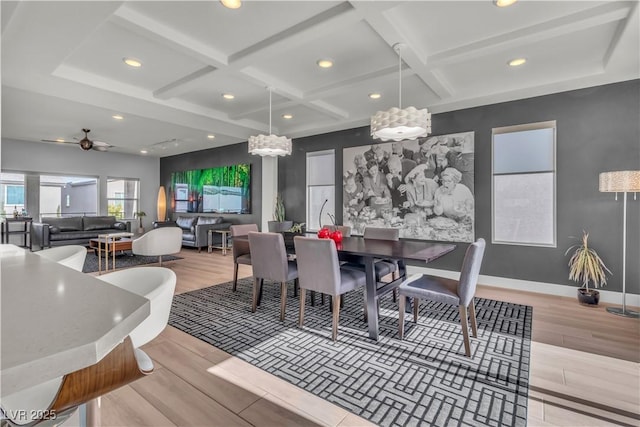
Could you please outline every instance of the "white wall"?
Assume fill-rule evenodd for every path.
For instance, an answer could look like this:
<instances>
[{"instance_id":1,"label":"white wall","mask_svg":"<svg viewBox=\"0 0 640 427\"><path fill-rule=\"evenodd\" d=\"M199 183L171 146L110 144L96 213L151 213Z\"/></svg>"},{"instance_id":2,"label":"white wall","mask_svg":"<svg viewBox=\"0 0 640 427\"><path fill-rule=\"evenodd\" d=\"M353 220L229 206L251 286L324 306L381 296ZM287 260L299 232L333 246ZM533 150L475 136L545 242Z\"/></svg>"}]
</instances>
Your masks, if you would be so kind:
<instances>
[{"instance_id":1,"label":"white wall","mask_svg":"<svg viewBox=\"0 0 640 427\"><path fill-rule=\"evenodd\" d=\"M103 215L107 214L106 196L107 188L107 177L131 178L140 180L140 209L150 214L144 218L144 227L150 228L151 222L156 220L155 216L157 196L159 185L159 177L160 165L159 158L106 152L100 152L93 150L85 152L75 145L63 146L42 143L2 139L0 145L0 171L39 172L55 174L93 176L98 177L99 198L98 211Z\"/></svg>"}]
</instances>

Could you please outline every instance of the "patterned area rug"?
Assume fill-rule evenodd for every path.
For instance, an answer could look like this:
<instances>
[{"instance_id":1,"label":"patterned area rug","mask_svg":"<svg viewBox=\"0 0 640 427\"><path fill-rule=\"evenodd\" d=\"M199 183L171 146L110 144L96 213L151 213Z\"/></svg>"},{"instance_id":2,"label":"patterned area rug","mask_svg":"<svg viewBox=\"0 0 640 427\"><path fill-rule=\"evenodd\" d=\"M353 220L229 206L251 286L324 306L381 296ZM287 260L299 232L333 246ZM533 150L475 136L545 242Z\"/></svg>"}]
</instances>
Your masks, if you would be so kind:
<instances>
[{"instance_id":1,"label":"patterned area rug","mask_svg":"<svg viewBox=\"0 0 640 427\"><path fill-rule=\"evenodd\" d=\"M116 268L119 269L154 263L158 262L158 256L149 256L131 255L129 251L122 254L116 254ZM83 268L84 273L98 272L98 257L92 252L88 252L85 261ZM163 262L182 259L183 258L170 255L165 255L163 258ZM111 257L108 264L111 266ZM102 262L104 265L104 254Z\"/></svg>"},{"instance_id":2,"label":"patterned area rug","mask_svg":"<svg viewBox=\"0 0 640 427\"><path fill-rule=\"evenodd\" d=\"M526 426L532 307L477 298L478 339L471 338L472 359L465 358L457 308L422 301L418 325L414 325L412 314L408 316L404 341L397 339L398 308L389 295L382 299L380 306L380 337L378 343L369 339L363 316L363 294L357 291L347 294L341 311L338 341L331 341L331 317L326 300L324 305L310 306L310 297L306 299L304 330L297 327L299 298L294 298L291 284L287 301L285 322L279 322L279 285L265 282L263 300L256 313L250 312L251 278L239 280L237 293L232 292L231 282L175 296L169 324L183 331L373 422L381 426L440 425Z\"/></svg>"}]
</instances>

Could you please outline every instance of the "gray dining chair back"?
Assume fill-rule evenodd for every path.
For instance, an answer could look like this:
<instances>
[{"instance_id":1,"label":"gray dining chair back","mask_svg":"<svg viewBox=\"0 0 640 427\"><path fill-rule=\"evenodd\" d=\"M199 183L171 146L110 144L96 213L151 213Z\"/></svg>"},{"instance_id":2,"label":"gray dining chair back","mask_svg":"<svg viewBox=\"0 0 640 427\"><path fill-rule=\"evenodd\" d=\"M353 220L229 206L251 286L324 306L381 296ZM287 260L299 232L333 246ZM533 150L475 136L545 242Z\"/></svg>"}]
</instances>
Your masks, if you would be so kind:
<instances>
[{"instance_id":1,"label":"gray dining chair back","mask_svg":"<svg viewBox=\"0 0 640 427\"><path fill-rule=\"evenodd\" d=\"M248 236L251 255L254 282L252 311L255 312L258 304L258 299L261 292L262 284L265 279L281 283L281 308L280 321L284 320L286 304L287 285L287 281L296 280L295 286L297 286L298 271L295 262L288 260L287 254L282 234L278 233L271 233L249 232Z\"/></svg>"},{"instance_id":2,"label":"gray dining chair back","mask_svg":"<svg viewBox=\"0 0 640 427\"><path fill-rule=\"evenodd\" d=\"M333 232L334 231L339 231L342 233L343 237L351 237L351 228L350 226L336 225L323 225L323 228L327 228Z\"/></svg>"},{"instance_id":3,"label":"gray dining chair back","mask_svg":"<svg viewBox=\"0 0 640 427\"><path fill-rule=\"evenodd\" d=\"M395 228L385 228L365 227L363 238L370 239L386 240L399 241L399 229Z\"/></svg>"},{"instance_id":4,"label":"gray dining chair back","mask_svg":"<svg viewBox=\"0 0 640 427\"><path fill-rule=\"evenodd\" d=\"M424 299L454 306L458 305L460 316L466 357L471 357L471 350L468 327L468 320L470 320L473 337L477 337L477 326L474 299L478 279L486 244L485 240L481 238L467 247L459 280L450 279L437 276L416 274L403 282L398 288L399 296L399 335L402 340L404 333L404 313L406 305L406 297L413 298L414 306L413 319L417 323L419 304L420 299Z\"/></svg>"},{"instance_id":5,"label":"gray dining chair back","mask_svg":"<svg viewBox=\"0 0 640 427\"><path fill-rule=\"evenodd\" d=\"M304 238L296 236L294 242L298 267L299 280L301 288L319 292L333 296L339 295L340 285L340 275L339 271L340 267L336 247L334 241L330 239Z\"/></svg>"},{"instance_id":6,"label":"gray dining chair back","mask_svg":"<svg viewBox=\"0 0 640 427\"><path fill-rule=\"evenodd\" d=\"M233 241L232 248L232 252L234 263L234 268L233 291L236 292L239 264L247 265L252 265L251 259L249 241ZM234 225L230 226L230 233L232 237L243 236L247 236L249 232L255 232L259 231L257 224L243 224L241 225Z\"/></svg>"},{"instance_id":7,"label":"gray dining chair back","mask_svg":"<svg viewBox=\"0 0 640 427\"><path fill-rule=\"evenodd\" d=\"M366 285L366 276L364 272L359 270L340 267L335 241L328 239L320 239L295 236L294 243L297 256L300 291L299 327L303 327L305 306L306 290L330 295L332 299L332 338L335 342L337 336L341 299L343 294Z\"/></svg>"}]
</instances>

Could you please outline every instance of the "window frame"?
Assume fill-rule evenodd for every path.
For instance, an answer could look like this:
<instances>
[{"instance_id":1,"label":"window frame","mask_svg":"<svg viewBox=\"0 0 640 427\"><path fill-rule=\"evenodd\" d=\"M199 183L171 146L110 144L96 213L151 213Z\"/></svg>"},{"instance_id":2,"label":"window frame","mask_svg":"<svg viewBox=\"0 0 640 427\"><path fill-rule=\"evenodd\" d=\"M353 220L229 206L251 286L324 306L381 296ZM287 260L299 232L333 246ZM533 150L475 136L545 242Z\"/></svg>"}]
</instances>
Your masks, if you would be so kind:
<instances>
[{"instance_id":1,"label":"window frame","mask_svg":"<svg viewBox=\"0 0 640 427\"><path fill-rule=\"evenodd\" d=\"M306 227L307 231L318 231L319 229L315 229L310 228L311 224L309 220L310 208L310 192L312 187L333 187L333 198L334 210L333 214L335 219L335 206L336 192L335 173L336 149L327 149L325 150L315 151L306 153L306 170L305 193L305 197L306 201L305 206L306 209L305 214ZM314 157L324 156L325 155L333 155L334 171L331 184L309 184L309 170L310 172L309 163L310 159ZM322 227L321 223L318 227Z\"/></svg>"},{"instance_id":2,"label":"window frame","mask_svg":"<svg viewBox=\"0 0 640 427\"><path fill-rule=\"evenodd\" d=\"M141 211L140 201L140 197L142 192L140 178L117 177L109 176L106 179L106 207L108 213L109 209L110 201L122 202L123 206L125 202L130 201L135 202L134 217L135 213ZM109 181L134 181L138 183L137 187L138 198L109 198ZM116 219L125 220L131 220L136 218L129 218L125 217L123 211L123 217L121 218L116 217Z\"/></svg>"},{"instance_id":3,"label":"window frame","mask_svg":"<svg viewBox=\"0 0 640 427\"><path fill-rule=\"evenodd\" d=\"M491 219L492 225L491 230L492 240L492 244L538 247L557 248L557 145L557 124L556 120L508 126L492 128L491 147ZM499 176L540 174L538 173L552 173L552 188L553 192L552 201L553 243L544 243L517 241L511 241L497 240L495 236L496 230L496 211L495 177ZM521 172L495 173L494 171L495 167L494 163L495 157L495 136L503 134L535 130L540 130L542 129L552 129L553 138L552 145L552 170L545 170Z\"/></svg>"}]
</instances>

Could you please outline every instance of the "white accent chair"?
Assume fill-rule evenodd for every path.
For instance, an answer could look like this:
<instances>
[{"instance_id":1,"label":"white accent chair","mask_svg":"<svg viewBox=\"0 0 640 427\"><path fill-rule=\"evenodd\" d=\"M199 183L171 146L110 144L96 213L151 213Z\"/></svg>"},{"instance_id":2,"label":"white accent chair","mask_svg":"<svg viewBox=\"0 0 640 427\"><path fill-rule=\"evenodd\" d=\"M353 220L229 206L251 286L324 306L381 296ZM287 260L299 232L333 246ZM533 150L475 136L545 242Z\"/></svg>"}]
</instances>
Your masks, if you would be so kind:
<instances>
[{"instance_id":1,"label":"white accent chair","mask_svg":"<svg viewBox=\"0 0 640 427\"><path fill-rule=\"evenodd\" d=\"M150 341L160 334L167 324L176 283L176 275L171 269L158 267L139 267L118 271L100 276L99 279L150 299L150 315L131 332L129 336L138 368L142 374L150 374L153 370L153 362L147 354L138 348ZM64 377L61 376L22 391L2 397L0 401L0 409L6 419L7 425L24 425L37 422L36 414L46 414L49 409L55 407L60 391L65 388L63 384ZM37 426L57 425L74 412L75 406L60 413L56 413L56 420L42 420Z\"/></svg>"},{"instance_id":2,"label":"white accent chair","mask_svg":"<svg viewBox=\"0 0 640 427\"><path fill-rule=\"evenodd\" d=\"M162 256L174 254L181 252L182 240L182 230L178 227L161 227L152 230L133 240L132 245L132 250L133 254L147 256L158 256L160 266L162 266Z\"/></svg>"},{"instance_id":3,"label":"white accent chair","mask_svg":"<svg viewBox=\"0 0 640 427\"><path fill-rule=\"evenodd\" d=\"M60 246L42 250L34 253L48 259L78 271L82 272L87 252L86 247L78 245L69 245L65 246Z\"/></svg>"},{"instance_id":4,"label":"white accent chair","mask_svg":"<svg viewBox=\"0 0 640 427\"><path fill-rule=\"evenodd\" d=\"M151 314L129 334L132 341L139 367L144 372L149 372L153 370L153 364L150 358L139 347L152 340L162 332L167 325L177 279L175 273L170 269L159 267L137 267L105 274L97 278L149 299L151 303L150 310Z\"/></svg>"}]
</instances>

